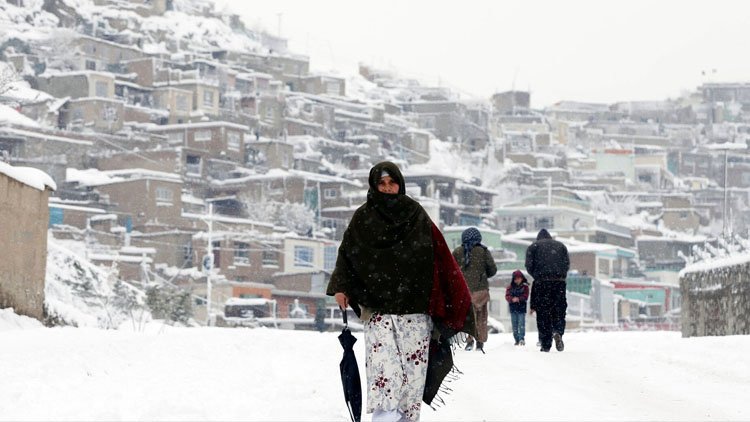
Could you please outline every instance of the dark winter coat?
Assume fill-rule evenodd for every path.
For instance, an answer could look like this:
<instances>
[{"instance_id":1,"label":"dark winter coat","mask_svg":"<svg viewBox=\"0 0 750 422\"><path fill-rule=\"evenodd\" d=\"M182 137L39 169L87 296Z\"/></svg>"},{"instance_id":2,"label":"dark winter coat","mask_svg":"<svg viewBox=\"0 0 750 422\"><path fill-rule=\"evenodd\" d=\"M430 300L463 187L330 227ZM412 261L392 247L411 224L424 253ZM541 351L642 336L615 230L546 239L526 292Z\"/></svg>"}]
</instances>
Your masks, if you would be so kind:
<instances>
[{"instance_id":1,"label":"dark winter coat","mask_svg":"<svg viewBox=\"0 0 750 422\"><path fill-rule=\"evenodd\" d=\"M463 265L465 261L464 254L464 246L460 246L453 251L453 256L460 265L462 271L468 285L470 291L473 292L489 289L488 278L496 274L497 268L493 258L489 250L482 245L477 245L472 248L470 256L470 260L468 266Z\"/></svg>"},{"instance_id":2,"label":"dark winter coat","mask_svg":"<svg viewBox=\"0 0 750 422\"><path fill-rule=\"evenodd\" d=\"M327 289L328 296L343 291L353 305L362 305L375 312L394 314L427 313L433 281L434 253L433 246L432 223L426 212L416 201L405 195L404 179L398 167L391 162L384 162L376 165L371 169L366 203L356 210L346 231L339 249L337 261ZM377 185L384 170L400 185L399 194L386 194L378 191Z\"/></svg>"},{"instance_id":3,"label":"dark winter coat","mask_svg":"<svg viewBox=\"0 0 750 422\"><path fill-rule=\"evenodd\" d=\"M535 281L556 280L565 280L570 267L569 255L566 246L560 242L553 239L545 228L539 231L536 241L527 248L525 266L528 273L532 276Z\"/></svg>"},{"instance_id":4,"label":"dark winter coat","mask_svg":"<svg viewBox=\"0 0 750 422\"><path fill-rule=\"evenodd\" d=\"M529 296L529 285L524 275L519 271L515 271L512 276L512 281L506 288L506 296L505 294L506 301L509 303L510 313L526 313L526 307ZM520 284L515 283L515 279L518 274L524 279ZM511 302L514 297L520 298L518 302Z\"/></svg>"}]
</instances>

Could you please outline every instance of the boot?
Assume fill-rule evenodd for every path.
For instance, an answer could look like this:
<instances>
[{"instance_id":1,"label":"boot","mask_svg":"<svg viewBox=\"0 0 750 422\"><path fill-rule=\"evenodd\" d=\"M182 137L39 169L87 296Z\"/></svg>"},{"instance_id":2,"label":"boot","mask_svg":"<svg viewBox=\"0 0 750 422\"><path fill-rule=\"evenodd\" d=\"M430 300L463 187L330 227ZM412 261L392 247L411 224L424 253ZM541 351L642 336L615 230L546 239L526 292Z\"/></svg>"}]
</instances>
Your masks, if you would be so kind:
<instances>
[{"instance_id":1,"label":"boot","mask_svg":"<svg viewBox=\"0 0 750 422\"><path fill-rule=\"evenodd\" d=\"M473 349L474 344L472 340L471 342L467 342L466 347L465 345L465 350L468 351L474 350Z\"/></svg>"},{"instance_id":2,"label":"boot","mask_svg":"<svg viewBox=\"0 0 750 422\"><path fill-rule=\"evenodd\" d=\"M477 341L476 344L476 350L484 352L483 347L483 342Z\"/></svg>"},{"instance_id":3,"label":"boot","mask_svg":"<svg viewBox=\"0 0 750 422\"><path fill-rule=\"evenodd\" d=\"M553 333L553 337L555 344L556 350L560 352L564 350L564 343L563 343L561 334L557 333Z\"/></svg>"}]
</instances>

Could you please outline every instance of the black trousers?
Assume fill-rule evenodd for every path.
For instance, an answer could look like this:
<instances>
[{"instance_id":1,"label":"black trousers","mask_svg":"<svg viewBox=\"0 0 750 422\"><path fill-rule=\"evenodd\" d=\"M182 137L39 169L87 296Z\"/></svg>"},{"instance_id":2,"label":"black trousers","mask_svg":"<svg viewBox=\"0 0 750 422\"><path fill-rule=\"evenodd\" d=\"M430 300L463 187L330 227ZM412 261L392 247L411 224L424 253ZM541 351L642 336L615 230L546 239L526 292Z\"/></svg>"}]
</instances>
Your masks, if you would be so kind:
<instances>
[{"instance_id":1,"label":"black trousers","mask_svg":"<svg viewBox=\"0 0 750 422\"><path fill-rule=\"evenodd\" d=\"M565 318L567 306L566 293L566 282L564 281L540 281L534 283L532 293L535 296L534 301L536 306L535 310L537 314L537 325L541 347L545 349L550 349L552 345L552 338L554 333L564 334L565 326L566 325Z\"/></svg>"}]
</instances>

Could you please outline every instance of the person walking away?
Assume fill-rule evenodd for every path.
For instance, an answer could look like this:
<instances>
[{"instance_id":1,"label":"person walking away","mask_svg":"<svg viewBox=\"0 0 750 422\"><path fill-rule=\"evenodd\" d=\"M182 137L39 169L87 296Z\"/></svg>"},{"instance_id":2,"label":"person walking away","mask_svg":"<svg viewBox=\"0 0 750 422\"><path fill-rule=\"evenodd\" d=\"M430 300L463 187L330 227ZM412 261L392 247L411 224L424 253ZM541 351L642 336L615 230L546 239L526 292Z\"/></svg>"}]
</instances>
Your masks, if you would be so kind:
<instances>
[{"instance_id":1,"label":"person walking away","mask_svg":"<svg viewBox=\"0 0 750 422\"><path fill-rule=\"evenodd\" d=\"M470 227L462 232L462 244L453 251L453 255L460 266L472 297L472 301L476 314L478 336L476 340L476 350L484 352L483 347L488 338L488 304L490 299L488 278L496 274L497 268L493 258L487 247L481 244L482 238L480 231L476 228ZM466 350L471 350L474 346L474 339L470 336L467 341Z\"/></svg>"},{"instance_id":2,"label":"person walking away","mask_svg":"<svg viewBox=\"0 0 750 422\"><path fill-rule=\"evenodd\" d=\"M515 341L514 345L525 346L525 318L528 296L529 298L529 285L524 275L520 270L513 271L511 283L506 288L506 293L505 297L509 305L514 339Z\"/></svg>"},{"instance_id":3,"label":"person walking away","mask_svg":"<svg viewBox=\"0 0 750 422\"><path fill-rule=\"evenodd\" d=\"M364 335L367 387L366 413L373 413L373 421L395 420L404 421L419 421L421 403L425 395L427 381L437 383L436 391L450 368L428 380L429 368L438 361L429 361L431 339L435 338L433 326L442 333L464 331L475 332L470 293L443 237L420 204L405 194L405 182L400 169L392 162L380 162L369 171L367 201L356 210L344 234L335 266L326 291L344 311L351 306L364 322Z\"/></svg>"},{"instance_id":4,"label":"person walking away","mask_svg":"<svg viewBox=\"0 0 750 422\"><path fill-rule=\"evenodd\" d=\"M566 294L566 277L570 267L570 262L567 249L563 243L553 239L546 229L541 229L537 236L537 240L527 248L525 266L528 272L534 280L530 297L530 314L536 313L542 352L550 352L553 338L558 351L564 351L563 337L565 326L565 316L567 307Z\"/></svg>"}]
</instances>

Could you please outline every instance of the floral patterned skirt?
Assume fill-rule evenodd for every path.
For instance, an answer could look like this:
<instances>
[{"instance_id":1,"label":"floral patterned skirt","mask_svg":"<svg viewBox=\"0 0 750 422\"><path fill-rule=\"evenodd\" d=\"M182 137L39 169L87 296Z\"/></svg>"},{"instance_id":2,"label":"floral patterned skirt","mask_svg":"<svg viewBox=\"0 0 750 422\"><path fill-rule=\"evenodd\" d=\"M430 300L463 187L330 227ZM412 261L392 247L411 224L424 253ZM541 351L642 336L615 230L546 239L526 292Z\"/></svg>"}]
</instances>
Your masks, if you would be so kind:
<instances>
[{"instance_id":1,"label":"floral patterned skirt","mask_svg":"<svg viewBox=\"0 0 750 422\"><path fill-rule=\"evenodd\" d=\"M428 353L432 327L431 317L424 314L395 315L374 313L364 327L364 337L366 350L367 402L367 414L379 409L384 411L399 410L407 420L416 422L419 418L426 377Z\"/></svg>"}]
</instances>

